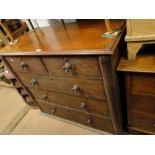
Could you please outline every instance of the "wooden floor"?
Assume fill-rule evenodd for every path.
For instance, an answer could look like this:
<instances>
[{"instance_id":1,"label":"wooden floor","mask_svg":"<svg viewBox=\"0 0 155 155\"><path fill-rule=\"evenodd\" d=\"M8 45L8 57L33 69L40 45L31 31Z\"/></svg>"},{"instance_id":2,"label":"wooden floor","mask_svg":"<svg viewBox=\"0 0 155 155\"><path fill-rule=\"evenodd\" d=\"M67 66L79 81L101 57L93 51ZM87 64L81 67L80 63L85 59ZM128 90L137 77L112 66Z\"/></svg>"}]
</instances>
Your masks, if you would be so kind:
<instances>
[{"instance_id":1,"label":"wooden floor","mask_svg":"<svg viewBox=\"0 0 155 155\"><path fill-rule=\"evenodd\" d=\"M43 113L38 109L32 109L26 105L25 104L14 88L4 87L5 86L0 86L0 134L4 134L27 135L56 135L91 135L104 134L108 134L105 132L95 131L84 127L84 126L61 119L55 118Z\"/></svg>"}]
</instances>

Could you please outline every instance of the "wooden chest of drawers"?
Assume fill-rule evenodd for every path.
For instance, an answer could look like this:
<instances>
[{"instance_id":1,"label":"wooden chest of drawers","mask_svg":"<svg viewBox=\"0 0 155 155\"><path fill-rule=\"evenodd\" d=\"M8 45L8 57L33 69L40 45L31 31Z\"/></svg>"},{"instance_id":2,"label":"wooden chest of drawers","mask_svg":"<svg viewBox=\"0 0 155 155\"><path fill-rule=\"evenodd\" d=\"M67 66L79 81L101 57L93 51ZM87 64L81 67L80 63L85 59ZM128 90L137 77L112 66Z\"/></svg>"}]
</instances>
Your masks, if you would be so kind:
<instances>
[{"instance_id":1,"label":"wooden chest of drawers","mask_svg":"<svg viewBox=\"0 0 155 155\"><path fill-rule=\"evenodd\" d=\"M129 61L122 57L120 62L118 68L119 71L123 71L125 75L126 100L127 110L127 119L128 117L127 124L126 123L129 133L134 133L155 134L155 54L152 52L155 48L155 46L148 45L148 46L139 52L142 54L138 54L136 59L132 61Z\"/></svg>"},{"instance_id":2,"label":"wooden chest of drawers","mask_svg":"<svg viewBox=\"0 0 155 155\"><path fill-rule=\"evenodd\" d=\"M92 22L83 21L76 23L68 24L64 26L63 25L35 31L23 36L20 41L18 47L14 46L5 48L3 53L1 53L2 58L6 66L12 71L16 78L22 85L28 94L33 100L35 105L39 107L43 112L76 122L88 126L88 127L106 131L111 133L122 134L122 128L120 107L119 90L117 76L115 70L119 60L121 52L121 48L123 45L123 33L113 38L102 38L101 35L106 31L103 20L96 20ZM123 21L116 21L111 22L113 27L124 27ZM36 47L43 50L35 53ZM37 38L34 36L36 35L40 36ZM48 37L48 40L42 36ZM15 52L10 51L15 49ZM52 35L54 31L55 35Z\"/></svg>"}]
</instances>

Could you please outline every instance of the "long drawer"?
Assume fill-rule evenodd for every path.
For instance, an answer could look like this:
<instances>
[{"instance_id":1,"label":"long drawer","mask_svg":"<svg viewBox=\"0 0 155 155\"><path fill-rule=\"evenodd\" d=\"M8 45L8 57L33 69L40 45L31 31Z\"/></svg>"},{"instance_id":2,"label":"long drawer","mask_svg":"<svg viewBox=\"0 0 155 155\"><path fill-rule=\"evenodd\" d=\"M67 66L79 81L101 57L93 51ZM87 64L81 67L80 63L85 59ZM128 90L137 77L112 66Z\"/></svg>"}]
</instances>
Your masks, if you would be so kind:
<instances>
[{"instance_id":1,"label":"long drawer","mask_svg":"<svg viewBox=\"0 0 155 155\"><path fill-rule=\"evenodd\" d=\"M155 116L155 95L154 97L152 96L148 96L144 95L146 96L132 94L131 100L132 98L131 103L132 104L131 106L132 110L131 108L132 111L137 111L153 115Z\"/></svg>"},{"instance_id":2,"label":"long drawer","mask_svg":"<svg viewBox=\"0 0 155 155\"><path fill-rule=\"evenodd\" d=\"M49 92L50 91L39 90L31 88L29 88L30 91L36 99L37 101L45 103L54 103L60 105L70 107L79 110L84 111L101 115L110 116L110 114L108 106L106 102L101 100L96 100L84 98L72 96L71 95L67 95L59 93Z\"/></svg>"},{"instance_id":3,"label":"long drawer","mask_svg":"<svg viewBox=\"0 0 155 155\"><path fill-rule=\"evenodd\" d=\"M155 75L153 74L147 74L137 73L133 73L131 77L131 92L143 93L150 94L151 94L155 95Z\"/></svg>"},{"instance_id":4,"label":"long drawer","mask_svg":"<svg viewBox=\"0 0 155 155\"><path fill-rule=\"evenodd\" d=\"M106 131L112 133L114 133L112 122L111 118L106 117L102 117L90 114L91 113L86 113L74 110L73 109L67 108L64 107L46 103L38 102L41 107L43 111L43 112L57 116L65 119L69 120L85 125L90 126L90 127Z\"/></svg>"},{"instance_id":5,"label":"long drawer","mask_svg":"<svg viewBox=\"0 0 155 155\"><path fill-rule=\"evenodd\" d=\"M106 99L102 79L95 80L72 78L54 77L45 75L37 74L23 74L18 73L19 78L23 81L24 84L28 87L39 89L50 90L57 92L59 92L75 96L77 96L89 98L93 98L100 99L105 101Z\"/></svg>"},{"instance_id":6,"label":"long drawer","mask_svg":"<svg viewBox=\"0 0 155 155\"><path fill-rule=\"evenodd\" d=\"M6 57L6 59L11 66L15 72L23 72L38 73L46 74L47 72L40 58L41 57L34 56L36 57L32 56L12 56L10 57Z\"/></svg>"},{"instance_id":7,"label":"long drawer","mask_svg":"<svg viewBox=\"0 0 155 155\"><path fill-rule=\"evenodd\" d=\"M130 126L138 129L141 131L148 133L154 133L155 135L155 117L151 117L148 115L144 115L146 114L136 112L132 112L130 118L131 116L130 123L129 121Z\"/></svg>"},{"instance_id":8,"label":"long drawer","mask_svg":"<svg viewBox=\"0 0 155 155\"><path fill-rule=\"evenodd\" d=\"M98 59L98 57L92 56L94 57L86 56L58 56L60 57L56 56L51 57L47 56L48 57L42 57L42 59L49 73L53 75L70 76L78 76L95 77L101 77L101 73L99 64Z\"/></svg>"}]
</instances>

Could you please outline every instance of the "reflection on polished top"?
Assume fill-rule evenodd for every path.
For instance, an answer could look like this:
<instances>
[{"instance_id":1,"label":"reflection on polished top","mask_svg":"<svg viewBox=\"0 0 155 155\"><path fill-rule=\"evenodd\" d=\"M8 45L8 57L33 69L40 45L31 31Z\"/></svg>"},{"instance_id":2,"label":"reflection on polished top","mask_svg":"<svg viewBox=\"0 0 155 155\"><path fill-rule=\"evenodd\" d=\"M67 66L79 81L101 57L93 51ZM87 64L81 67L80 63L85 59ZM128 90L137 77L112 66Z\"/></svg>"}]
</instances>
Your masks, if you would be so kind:
<instances>
[{"instance_id":1,"label":"reflection on polished top","mask_svg":"<svg viewBox=\"0 0 155 155\"><path fill-rule=\"evenodd\" d=\"M56 55L59 54L69 54L74 51L76 55L77 54L110 54L112 53L112 49L115 43L116 37L112 38L107 38L101 37L102 33L103 35L107 30L105 26L104 20L80 20L78 21L73 23L65 24L58 24L50 27L38 29L31 31L20 37L18 43L14 45L9 45L5 47L0 50L0 55L7 55L11 54L18 55L23 54L21 55L37 54L35 55L46 54ZM111 23L112 29L123 28L124 26L124 20L111 20ZM120 38L121 35L116 36Z\"/></svg>"}]
</instances>

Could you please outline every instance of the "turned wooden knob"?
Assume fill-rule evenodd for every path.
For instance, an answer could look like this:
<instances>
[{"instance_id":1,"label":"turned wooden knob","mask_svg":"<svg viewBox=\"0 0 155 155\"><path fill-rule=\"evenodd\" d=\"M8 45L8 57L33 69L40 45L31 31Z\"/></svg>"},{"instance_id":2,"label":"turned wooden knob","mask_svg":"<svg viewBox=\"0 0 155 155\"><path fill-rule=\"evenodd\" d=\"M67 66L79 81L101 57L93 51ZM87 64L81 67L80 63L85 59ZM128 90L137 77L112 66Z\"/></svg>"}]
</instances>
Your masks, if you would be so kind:
<instances>
[{"instance_id":1,"label":"turned wooden knob","mask_svg":"<svg viewBox=\"0 0 155 155\"><path fill-rule=\"evenodd\" d=\"M36 83L37 85L37 80L36 79L32 79L30 82L31 85L34 86L35 86Z\"/></svg>"},{"instance_id":2,"label":"turned wooden knob","mask_svg":"<svg viewBox=\"0 0 155 155\"><path fill-rule=\"evenodd\" d=\"M27 66L28 65L24 62L21 62L19 65L19 66L21 69L22 70L26 68Z\"/></svg>"},{"instance_id":3,"label":"turned wooden knob","mask_svg":"<svg viewBox=\"0 0 155 155\"><path fill-rule=\"evenodd\" d=\"M90 119L88 119L86 123L89 125L93 124L92 123L92 120Z\"/></svg>"},{"instance_id":4,"label":"turned wooden knob","mask_svg":"<svg viewBox=\"0 0 155 155\"><path fill-rule=\"evenodd\" d=\"M80 89L79 85L75 84L74 84L72 88L72 91L75 93L77 93Z\"/></svg>"},{"instance_id":5,"label":"turned wooden knob","mask_svg":"<svg viewBox=\"0 0 155 155\"><path fill-rule=\"evenodd\" d=\"M73 67L72 66L69 62L66 62L64 66L62 67L65 72L70 72L71 71Z\"/></svg>"},{"instance_id":6,"label":"turned wooden knob","mask_svg":"<svg viewBox=\"0 0 155 155\"><path fill-rule=\"evenodd\" d=\"M80 109L85 110L87 105L85 105L87 104L82 102L80 105Z\"/></svg>"},{"instance_id":7,"label":"turned wooden knob","mask_svg":"<svg viewBox=\"0 0 155 155\"><path fill-rule=\"evenodd\" d=\"M51 111L52 114L55 114L56 112L56 108L53 108Z\"/></svg>"},{"instance_id":8,"label":"turned wooden knob","mask_svg":"<svg viewBox=\"0 0 155 155\"><path fill-rule=\"evenodd\" d=\"M47 101L48 97L45 93L41 98L42 100Z\"/></svg>"}]
</instances>

